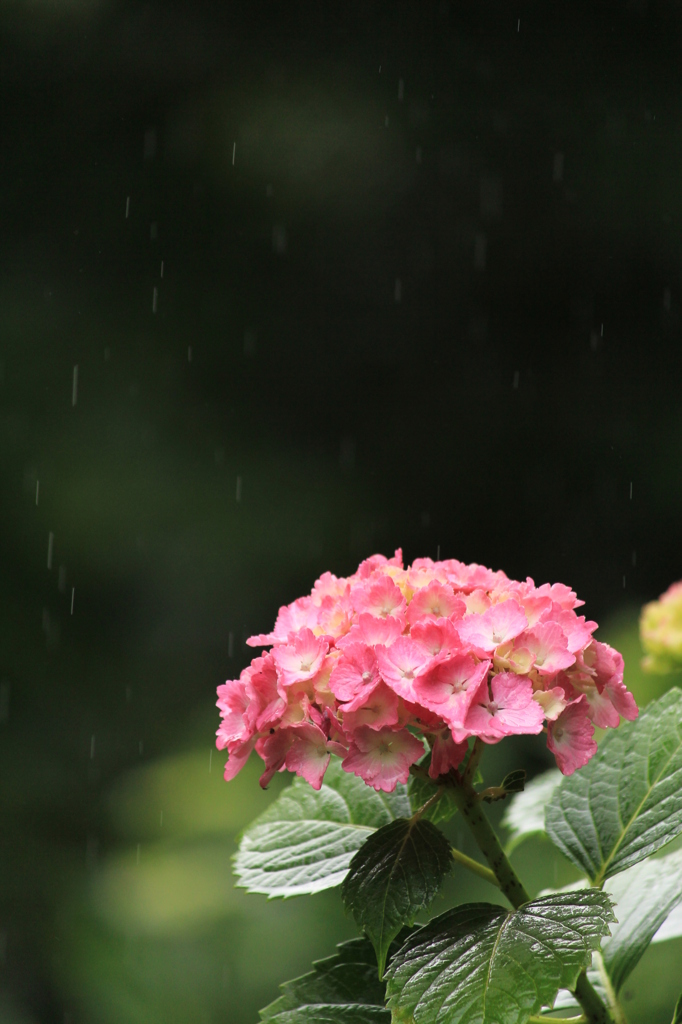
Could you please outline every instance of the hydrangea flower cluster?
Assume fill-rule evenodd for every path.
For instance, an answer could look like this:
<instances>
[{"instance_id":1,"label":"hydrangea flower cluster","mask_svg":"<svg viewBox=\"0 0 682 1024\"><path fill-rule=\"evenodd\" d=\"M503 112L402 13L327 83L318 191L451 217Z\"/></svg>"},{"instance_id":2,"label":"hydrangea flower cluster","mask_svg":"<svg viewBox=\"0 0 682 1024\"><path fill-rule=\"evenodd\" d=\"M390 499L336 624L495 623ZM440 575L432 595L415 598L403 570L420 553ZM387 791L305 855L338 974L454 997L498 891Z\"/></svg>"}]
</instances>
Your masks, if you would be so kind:
<instances>
[{"instance_id":1,"label":"hydrangea flower cluster","mask_svg":"<svg viewBox=\"0 0 682 1024\"><path fill-rule=\"evenodd\" d=\"M671 585L658 601L648 603L642 610L640 626L640 633L643 646L647 654L642 664L647 671L664 674L682 670L682 580Z\"/></svg>"},{"instance_id":2,"label":"hydrangea flower cluster","mask_svg":"<svg viewBox=\"0 0 682 1024\"><path fill-rule=\"evenodd\" d=\"M229 751L224 777L231 780L242 768L254 748L266 765L260 783L264 788L277 771L291 770L319 789L332 752L343 758L342 766L376 789L389 792L407 780L410 766L424 755L426 740L431 749L430 775L435 778L460 765L474 736L491 745L510 735L547 733L547 745L566 776L585 764L597 750L593 727L617 727L621 717L635 719L639 709L623 682L623 658L617 651L591 637L597 625L574 611L583 603L567 585L511 581L504 572L450 560L418 559L405 569L400 549L389 559L381 555L368 557L348 579L324 573L309 594L280 609L273 632L248 639L250 646L266 648L238 678L217 687L222 721L217 733L217 747Z\"/></svg>"}]
</instances>

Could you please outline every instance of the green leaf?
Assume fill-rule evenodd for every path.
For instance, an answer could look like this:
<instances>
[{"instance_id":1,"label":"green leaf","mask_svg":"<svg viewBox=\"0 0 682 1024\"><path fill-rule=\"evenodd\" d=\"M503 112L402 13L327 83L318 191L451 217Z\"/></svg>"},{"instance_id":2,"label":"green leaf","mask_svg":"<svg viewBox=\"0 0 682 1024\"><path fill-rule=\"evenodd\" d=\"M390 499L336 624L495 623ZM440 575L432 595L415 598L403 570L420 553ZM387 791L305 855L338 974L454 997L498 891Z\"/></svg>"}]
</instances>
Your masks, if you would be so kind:
<instances>
[{"instance_id":1,"label":"green leaf","mask_svg":"<svg viewBox=\"0 0 682 1024\"><path fill-rule=\"evenodd\" d=\"M399 785L393 794L378 793L356 776L343 771L337 758L332 758L321 789L315 792L304 779L297 778L262 815L244 831L234 863L234 870L239 880L238 884L251 892L267 894L271 898L314 893L338 885L343 881L353 856L374 831L399 817L411 814L406 787Z\"/></svg>"},{"instance_id":2,"label":"green leaf","mask_svg":"<svg viewBox=\"0 0 682 1024\"><path fill-rule=\"evenodd\" d=\"M682 1024L682 993L677 1002L674 1012L673 1019L671 1024Z\"/></svg>"},{"instance_id":3,"label":"green leaf","mask_svg":"<svg viewBox=\"0 0 682 1024\"><path fill-rule=\"evenodd\" d=\"M543 1007L551 1005L559 988L573 988L581 970L589 964L592 955L614 919L610 898L604 892L593 890L552 895L530 902L513 912L487 904L470 904L454 908L413 933L394 957L387 972L389 1004L395 1022L413 1020L415 1024L521 1024Z\"/></svg>"},{"instance_id":4,"label":"green leaf","mask_svg":"<svg viewBox=\"0 0 682 1024\"><path fill-rule=\"evenodd\" d=\"M364 928L375 948L380 975L383 975L387 952L391 942L405 924L412 924L417 913L429 905L439 890L445 876L452 866L451 848L447 839L432 823L421 818L417 820L402 818L385 826L372 835L354 857L342 888L342 896L346 906L352 913L358 925Z\"/></svg>"},{"instance_id":5,"label":"green leaf","mask_svg":"<svg viewBox=\"0 0 682 1024\"><path fill-rule=\"evenodd\" d=\"M333 1005L317 1004L310 1006L304 1006L292 1011L286 1011L274 1018L277 1024L390 1024L390 1013L382 1007L356 1005Z\"/></svg>"},{"instance_id":6,"label":"green leaf","mask_svg":"<svg viewBox=\"0 0 682 1024\"><path fill-rule=\"evenodd\" d=\"M285 983L281 987L283 995L259 1013L262 1019L273 1024L292 1024L299 1021L313 1021L354 1024L389 1024L390 1014L384 1009L385 985L378 979L376 958L371 943L365 938L356 938L337 946L337 954L313 964L313 971L301 977Z\"/></svg>"},{"instance_id":7,"label":"green leaf","mask_svg":"<svg viewBox=\"0 0 682 1024\"><path fill-rule=\"evenodd\" d=\"M412 812L417 812L435 793L437 788L435 781L416 775L410 775L408 782L408 791ZM449 820L457 813L457 806L451 789L445 788L441 794L440 798L425 811L422 817L436 824ZM428 770L431 759L431 753L429 750L424 757L417 763L419 767Z\"/></svg>"},{"instance_id":8,"label":"green leaf","mask_svg":"<svg viewBox=\"0 0 682 1024\"><path fill-rule=\"evenodd\" d=\"M557 847L596 884L641 861L673 839L682 831L682 691L675 688L648 706L636 722L622 724L605 738L597 753L583 769L564 779L548 805L545 818L546 831Z\"/></svg>"},{"instance_id":9,"label":"green leaf","mask_svg":"<svg viewBox=\"0 0 682 1024\"><path fill-rule=\"evenodd\" d=\"M647 860L608 880L605 887L616 903L618 923L613 926L611 936L604 939L602 950L604 964L616 993L636 965L660 927L669 915L670 911L682 901L682 849L664 857Z\"/></svg>"},{"instance_id":10,"label":"green leaf","mask_svg":"<svg viewBox=\"0 0 682 1024\"><path fill-rule=\"evenodd\" d=\"M541 774L525 785L524 791L516 796L508 806L502 820L502 824L511 834L506 848L508 853L528 836L545 832L545 809L554 792L564 777L556 768Z\"/></svg>"}]
</instances>

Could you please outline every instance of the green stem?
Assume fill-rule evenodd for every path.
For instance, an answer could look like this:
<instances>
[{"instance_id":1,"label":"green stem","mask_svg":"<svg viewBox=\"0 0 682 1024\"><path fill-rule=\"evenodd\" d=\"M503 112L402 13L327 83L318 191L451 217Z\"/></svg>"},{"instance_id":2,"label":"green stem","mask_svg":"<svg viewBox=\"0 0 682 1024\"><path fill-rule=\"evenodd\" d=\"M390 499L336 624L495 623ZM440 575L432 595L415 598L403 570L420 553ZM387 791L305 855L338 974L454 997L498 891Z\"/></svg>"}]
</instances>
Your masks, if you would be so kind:
<instances>
[{"instance_id":1,"label":"green stem","mask_svg":"<svg viewBox=\"0 0 682 1024\"><path fill-rule=\"evenodd\" d=\"M530 901L530 897L518 878L506 856L496 835L483 811L477 794L469 782L461 777L454 789L454 795L460 811L480 849L488 862L501 890L515 908Z\"/></svg>"},{"instance_id":2,"label":"green stem","mask_svg":"<svg viewBox=\"0 0 682 1024\"><path fill-rule=\"evenodd\" d=\"M451 851L454 860L460 864L498 888L500 887L499 882L494 872L477 861L453 847Z\"/></svg>"},{"instance_id":3,"label":"green stem","mask_svg":"<svg viewBox=\"0 0 682 1024\"><path fill-rule=\"evenodd\" d=\"M579 976L576 986L573 991L585 1014L589 1024L615 1024L613 1017L588 979L586 971L584 969Z\"/></svg>"},{"instance_id":4,"label":"green stem","mask_svg":"<svg viewBox=\"0 0 682 1024\"><path fill-rule=\"evenodd\" d=\"M530 896L514 871L496 835L482 809L479 797L467 777L469 765L464 777L454 774L453 778L454 786L453 790L458 807L481 851L484 855L498 881L500 888L515 909L530 901ZM621 1024L616 1022L587 978L587 972L582 970L573 993L583 1010L587 1024ZM474 746L469 763L477 753L476 765L481 755Z\"/></svg>"},{"instance_id":5,"label":"green stem","mask_svg":"<svg viewBox=\"0 0 682 1024\"><path fill-rule=\"evenodd\" d=\"M626 1017L618 999L612 983L604 964L603 958L600 952L595 952L593 959L593 964L596 968L599 974L600 980L605 991L609 1008L614 1020L614 1024L627 1024Z\"/></svg>"},{"instance_id":6,"label":"green stem","mask_svg":"<svg viewBox=\"0 0 682 1024\"><path fill-rule=\"evenodd\" d=\"M527 1024L586 1024L587 1018L583 1015L571 1017L560 1017L562 1018L540 1015L527 1017Z\"/></svg>"}]
</instances>

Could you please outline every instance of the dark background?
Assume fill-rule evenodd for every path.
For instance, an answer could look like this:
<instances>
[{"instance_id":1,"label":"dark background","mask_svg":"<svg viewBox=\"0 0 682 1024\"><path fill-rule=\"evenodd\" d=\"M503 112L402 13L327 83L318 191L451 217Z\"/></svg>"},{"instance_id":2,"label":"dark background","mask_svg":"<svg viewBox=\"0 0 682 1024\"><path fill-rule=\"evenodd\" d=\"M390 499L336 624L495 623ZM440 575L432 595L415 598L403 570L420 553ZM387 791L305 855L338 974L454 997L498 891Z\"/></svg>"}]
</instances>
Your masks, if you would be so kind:
<instances>
[{"instance_id":1,"label":"dark background","mask_svg":"<svg viewBox=\"0 0 682 1024\"><path fill-rule=\"evenodd\" d=\"M268 629L280 604L308 591L322 570L345 575L374 550L479 561L519 578L569 582L626 655L627 678L642 703L667 684L643 680L637 664L636 609L682 575L682 436L680 307L682 279L682 5L670 2L437 2L136 3L119 0L1 0L0 253L1 676L0 691L0 1019L9 1023L250 1022L283 981L353 931L334 894L275 904L234 891L228 869L234 834L267 803L251 768L229 787L220 781L221 757L211 755L215 685L247 664L246 635ZM655 974L674 975L682 950L670 942L646 962L652 995L632 1019L668 1020L674 995ZM526 855L540 889L565 871L541 848ZM514 757L535 772L547 763L541 747L523 743L490 763ZM491 894L456 875L448 899Z\"/></svg>"}]
</instances>

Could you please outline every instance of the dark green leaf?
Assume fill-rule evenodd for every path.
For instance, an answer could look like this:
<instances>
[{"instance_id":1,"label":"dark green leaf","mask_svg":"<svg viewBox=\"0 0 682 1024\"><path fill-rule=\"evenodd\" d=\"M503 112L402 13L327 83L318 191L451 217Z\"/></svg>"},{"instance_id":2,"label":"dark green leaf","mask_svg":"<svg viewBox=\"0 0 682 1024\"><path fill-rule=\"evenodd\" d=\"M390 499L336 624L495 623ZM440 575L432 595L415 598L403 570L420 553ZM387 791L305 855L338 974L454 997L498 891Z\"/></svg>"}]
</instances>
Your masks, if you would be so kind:
<instances>
[{"instance_id":1,"label":"dark green leaf","mask_svg":"<svg viewBox=\"0 0 682 1024\"><path fill-rule=\"evenodd\" d=\"M648 707L635 722L622 724L605 738L596 754L584 768L563 780L548 806L545 819L546 831L557 847L596 884L641 861L673 839L682 831L682 691L674 688Z\"/></svg>"},{"instance_id":2,"label":"dark green leaf","mask_svg":"<svg viewBox=\"0 0 682 1024\"><path fill-rule=\"evenodd\" d=\"M661 858L649 859L631 868L608 881L605 887L615 901L618 923L613 926L611 936L604 939L602 950L604 964L616 993L639 961L652 939L672 909L682 901L682 849Z\"/></svg>"},{"instance_id":3,"label":"dark green leaf","mask_svg":"<svg viewBox=\"0 0 682 1024\"><path fill-rule=\"evenodd\" d=\"M335 954L313 964L313 970L305 975L281 984L282 995L274 1002L259 1012L264 1020L269 1020L284 1012L306 1005L323 1004L367 1004L384 1006L385 984L378 979L376 958L371 942L364 937L350 940L339 945Z\"/></svg>"},{"instance_id":4,"label":"dark green leaf","mask_svg":"<svg viewBox=\"0 0 682 1024\"><path fill-rule=\"evenodd\" d=\"M294 1024L299 1021L342 1022L349 1024L388 1024L391 1015L384 1009L385 995L385 984L378 979L376 958L371 943L365 938L356 938L337 946L337 954L313 964L314 971L281 985L282 995L274 1002L260 1012L261 1018L270 1024Z\"/></svg>"},{"instance_id":5,"label":"dark green leaf","mask_svg":"<svg viewBox=\"0 0 682 1024\"><path fill-rule=\"evenodd\" d=\"M545 826L545 813L546 807L555 790L561 783L563 776L558 770L553 769L538 776L525 785L524 793L516 795L506 809L501 823L511 834L506 850L510 851L524 839L535 834L544 834Z\"/></svg>"},{"instance_id":6,"label":"dark green leaf","mask_svg":"<svg viewBox=\"0 0 682 1024\"><path fill-rule=\"evenodd\" d=\"M515 912L485 904L464 905L449 911L413 933L394 956L387 971L389 1004L395 1022L412 1020L417 1024L521 1024L543 1007L551 1005L559 988L573 988L581 970L586 967L614 917L609 896L597 889L548 896L528 903Z\"/></svg>"},{"instance_id":7,"label":"dark green leaf","mask_svg":"<svg viewBox=\"0 0 682 1024\"><path fill-rule=\"evenodd\" d=\"M417 913L429 905L439 890L445 876L452 866L451 848L447 838L430 822L425 820L399 819L375 832L354 857L342 888L343 899L359 926L364 928L376 950L379 972L383 974L387 953L391 942L405 924L412 924Z\"/></svg>"},{"instance_id":8,"label":"dark green leaf","mask_svg":"<svg viewBox=\"0 0 682 1024\"><path fill-rule=\"evenodd\" d=\"M252 892L284 897L317 892L341 883L356 852L374 831L397 818L411 813L406 787L398 786L393 794L378 793L356 776L343 771L337 758L332 759L320 791L315 791L304 779L297 778L258 819L244 831L233 866L240 885Z\"/></svg>"},{"instance_id":9,"label":"dark green leaf","mask_svg":"<svg viewBox=\"0 0 682 1024\"><path fill-rule=\"evenodd\" d=\"M309 1006L304 1006L294 1010L284 1012L273 1019L278 1024L390 1024L390 1012L382 1007L368 1006L356 1004L352 1005L318 1004Z\"/></svg>"}]
</instances>

